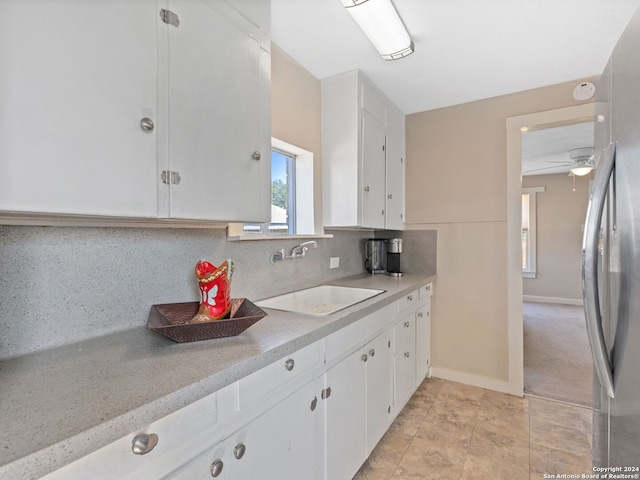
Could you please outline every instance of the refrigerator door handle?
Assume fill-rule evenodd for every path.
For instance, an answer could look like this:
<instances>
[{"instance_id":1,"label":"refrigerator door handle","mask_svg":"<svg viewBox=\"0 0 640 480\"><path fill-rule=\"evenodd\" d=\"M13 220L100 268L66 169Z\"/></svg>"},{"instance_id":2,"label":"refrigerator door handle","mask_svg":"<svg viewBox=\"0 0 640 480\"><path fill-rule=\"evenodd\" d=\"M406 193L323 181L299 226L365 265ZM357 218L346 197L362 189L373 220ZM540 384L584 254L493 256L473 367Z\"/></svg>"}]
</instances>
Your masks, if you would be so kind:
<instances>
[{"instance_id":1,"label":"refrigerator door handle","mask_svg":"<svg viewBox=\"0 0 640 480\"><path fill-rule=\"evenodd\" d=\"M594 183L587 210L582 251L582 286L586 325L597 376L602 387L609 397L614 398L613 378L612 369L605 342L599 301L598 284L598 264L600 229L607 192L615 161L616 143L610 143L602 155L595 176Z\"/></svg>"}]
</instances>

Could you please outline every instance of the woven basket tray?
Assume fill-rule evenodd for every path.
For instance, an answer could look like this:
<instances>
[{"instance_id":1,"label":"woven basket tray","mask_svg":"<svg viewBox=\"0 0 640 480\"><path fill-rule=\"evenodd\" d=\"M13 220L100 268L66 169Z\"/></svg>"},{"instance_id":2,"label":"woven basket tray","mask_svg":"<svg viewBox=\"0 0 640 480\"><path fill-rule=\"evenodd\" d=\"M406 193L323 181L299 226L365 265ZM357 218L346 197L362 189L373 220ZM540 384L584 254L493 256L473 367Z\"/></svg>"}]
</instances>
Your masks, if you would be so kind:
<instances>
[{"instance_id":1,"label":"woven basket tray","mask_svg":"<svg viewBox=\"0 0 640 480\"><path fill-rule=\"evenodd\" d=\"M189 342L236 336L268 314L245 298L231 299L232 305L230 318L208 322L189 323L196 314L199 307L199 302L192 302L152 305L148 319L147 328L155 331L179 343Z\"/></svg>"}]
</instances>

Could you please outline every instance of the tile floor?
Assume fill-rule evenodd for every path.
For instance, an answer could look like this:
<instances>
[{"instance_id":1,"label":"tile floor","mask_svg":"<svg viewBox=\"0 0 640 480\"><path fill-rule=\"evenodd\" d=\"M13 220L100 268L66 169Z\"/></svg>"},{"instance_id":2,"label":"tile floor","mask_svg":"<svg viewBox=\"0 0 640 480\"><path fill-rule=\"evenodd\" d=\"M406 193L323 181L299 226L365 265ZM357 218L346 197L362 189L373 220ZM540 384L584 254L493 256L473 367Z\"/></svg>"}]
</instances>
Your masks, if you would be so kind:
<instances>
[{"instance_id":1,"label":"tile floor","mask_svg":"<svg viewBox=\"0 0 640 480\"><path fill-rule=\"evenodd\" d=\"M591 472L591 409L530 397L522 398L434 378L425 380L354 478L354 480L450 480L537 480L545 478L545 474L581 474Z\"/></svg>"}]
</instances>

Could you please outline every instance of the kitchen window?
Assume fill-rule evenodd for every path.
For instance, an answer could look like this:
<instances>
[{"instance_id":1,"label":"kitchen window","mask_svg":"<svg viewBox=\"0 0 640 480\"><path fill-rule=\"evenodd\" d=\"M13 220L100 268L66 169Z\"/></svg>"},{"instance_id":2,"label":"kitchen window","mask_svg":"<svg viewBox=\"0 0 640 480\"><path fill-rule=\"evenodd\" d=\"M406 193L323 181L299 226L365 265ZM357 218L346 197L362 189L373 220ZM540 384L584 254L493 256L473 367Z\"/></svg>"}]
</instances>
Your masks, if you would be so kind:
<instances>
[{"instance_id":1,"label":"kitchen window","mask_svg":"<svg viewBox=\"0 0 640 480\"><path fill-rule=\"evenodd\" d=\"M272 137L271 162L271 221L266 223L229 224L229 238L233 240L253 240L275 238L280 238L284 236L318 236L315 232L314 199L313 153Z\"/></svg>"},{"instance_id":2,"label":"kitchen window","mask_svg":"<svg viewBox=\"0 0 640 480\"><path fill-rule=\"evenodd\" d=\"M530 187L522 189L522 214L521 237L523 278L536 278L537 274L536 254L537 250L536 241L536 227L537 223L536 198L536 194L545 191L545 187Z\"/></svg>"}]
</instances>

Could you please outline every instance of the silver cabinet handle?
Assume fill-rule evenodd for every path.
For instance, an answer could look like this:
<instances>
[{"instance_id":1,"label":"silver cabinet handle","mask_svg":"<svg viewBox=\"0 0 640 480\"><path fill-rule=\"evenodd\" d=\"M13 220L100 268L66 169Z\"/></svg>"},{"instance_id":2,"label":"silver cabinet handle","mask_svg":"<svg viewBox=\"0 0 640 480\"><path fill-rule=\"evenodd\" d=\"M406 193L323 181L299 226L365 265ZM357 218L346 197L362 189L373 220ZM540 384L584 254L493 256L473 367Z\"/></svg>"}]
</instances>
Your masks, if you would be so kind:
<instances>
[{"instance_id":1,"label":"silver cabinet handle","mask_svg":"<svg viewBox=\"0 0 640 480\"><path fill-rule=\"evenodd\" d=\"M363 354L361 357L361 359L363 362L367 362L368 358L368 355L367 354Z\"/></svg>"},{"instance_id":2,"label":"silver cabinet handle","mask_svg":"<svg viewBox=\"0 0 640 480\"><path fill-rule=\"evenodd\" d=\"M316 407L317 409L317 404L318 400L316 395L313 400L311 402L310 407L311 411L315 411Z\"/></svg>"},{"instance_id":3,"label":"silver cabinet handle","mask_svg":"<svg viewBox=\"0 0 640 480\"><path fill-rule=\"evenodd\" d=\"M370 187L368 186L367 185L364 189L365 192L369 192L370 191Z\"/></svg>"},{"instance_id":4,"label":"silver cabinet handle","mask_svg":"<svg viewBox=\"0 0 640 480\"><path fill-rule=\"evenodd\" d=\"M235 458L237 459L241 459L244 455L246 451L246 446L242 443L240 443L234 447L233 453Z\"/></svg>"},{"instance_id":5,"label":"silver cabinet handle","mask_svg":"<svg viewBox=\"0 0 640 480\"><path fill-rule=\"evenodd\" d=\"M392 199L392 194L388 194L388 199Z\"/></svg>"},{"instance_id":6,"label":"silver cabinet handle","mask_svg":"<svg viewBox=\"0 0 640 480\"><path fill-rule=\"evenodd\" d=\"M258 151L254 151L251 157L252 159L257 161L261 160L261 153Z\"/></svg>"},{"instance_id":7,"label":"silver cabinet handle","mask_svg":"<svg viewBox=\"0 0 640 480\"><path fill-rule=\"evenodd\" d=\"M404 324L405 327L408 328L410 327L410 322L408 321L407 320Z\"/></svg>"},{"instance_id":8,"label":"silver cabinet handle","mask_svg":"<svg viewBox=\"0 0 640 480\"><path fill-rule=\"evenodd\" d=\"M135 436L132 442L132 450L134 454L139 455L144 455L148 453L154 449L158 442L158 436L155 434L140 434Z\"/></svg>"},{"instance_id":9,"label":"silver cabinet handle","mask_svg":"<svg viewBox=\"0 0 640 480\"><path fill-rule=\"evenodd\" d=\"M413 301L413 297L412 295L408 295L407 298L408 301Z\"/></svg>"},{"instance_id":10,"label":"silver cabinet handle","mask_svg":"<svg viewBox=\"0 0 640 480\"><path fill-rule=\"evenodd\" d=\"M419 318L423 318L424 314L423 316L423 312L418 312L418 316Z\"/></svg>"},{"instance_id":11,"label":"silver cabinet handle","mask_svg":"<svg viewBox=\"0 0 640 480\"><path fill-rule=\"evenodd\" d=\"M404 354L405 358L410 358L410 352L405 352Z\"/></svg>"},{"instance_id":12,"label":"silver cabinet handle","mask_svg":"<svg viewBox=\"0 0 640 480\"><path fill-rule=\"evenodd\" d=\"M223 464L222 460L219 459L215 461L210 465L210 472L212 477L218 477L222 472L223 468Z\"/></svg>"},{"instance_id":13,"label":"silver cabinet handle","mask_svg":"<svg viewBox=\"0 0 640 480\"><path fill-rule=\"evenodd\" d=\"M140 127L143 131L148 132L149 132L153 131L154 127L154 123L151 119L147 117L143 117L140 121Z\"/></svg>"},{"instance_id":14,"label":"silver cabinet handle","mask_svg":"<svg viewBox=\"0 0 640 480\"><path fill-rule=\"evenodd\" d=\"M290 371L294 369L295 363L294 359L289 358L289 359L286 360L284 365L285 365L286 370Z\"/></svg>"},{"instance_id":15,"label":"silver cabinet handle","mask_svg":"<svg viewBox=\"0 0 640 480\"><path fill-rule=\"evenodd\" d=\"M594 360L594 365L600 384L610 398L614 398L612 367L609 359L605 343L599 304L598 283L598 248L600 229L608 186L614 168L616 147L615 143L610 143L601 157L595 176L592 193L588 204L582 250L582 277L584 306L587 331Z\"/></svg>"},{"instance_id":16,"label":"silver cabinet handle","mask_svg":"<svg viewBox=\"0 0 640 480\"><path fill-rule=\"evenodd\" d=\"M375 349L371 348L373 349L370 349L368 353L371 357L375 356Z\"/></svg>"}]
</instances>

